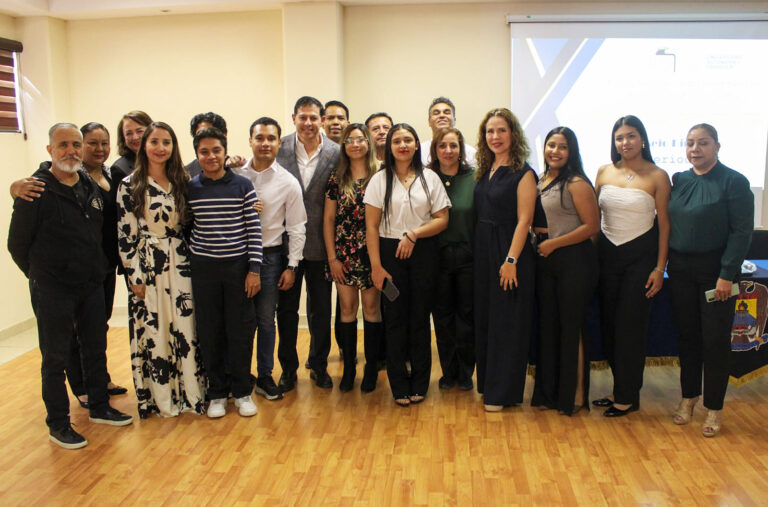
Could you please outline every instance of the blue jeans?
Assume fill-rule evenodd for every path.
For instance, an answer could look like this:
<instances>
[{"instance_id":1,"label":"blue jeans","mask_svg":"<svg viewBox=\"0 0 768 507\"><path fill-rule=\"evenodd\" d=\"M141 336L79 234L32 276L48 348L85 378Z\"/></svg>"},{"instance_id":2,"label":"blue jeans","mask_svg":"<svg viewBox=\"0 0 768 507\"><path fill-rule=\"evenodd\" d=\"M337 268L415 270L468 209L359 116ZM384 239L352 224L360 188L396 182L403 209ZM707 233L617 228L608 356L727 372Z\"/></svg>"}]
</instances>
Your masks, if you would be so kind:
<instances>
[{"instance_id":1,"label":"blue jeans","mask_svg":"<svg viewBox=\"0 0 768 507\"><path fill-rule=\"evenodd\" d=\"M283 270L282 254L278 252L264 253L260 273L261 289L253 299L255 305L257 338L257 369L258 377L271 376L274 364L274 356L276 329L275 317L279 295L278 283Z\"/></svg>"}]
</instances>

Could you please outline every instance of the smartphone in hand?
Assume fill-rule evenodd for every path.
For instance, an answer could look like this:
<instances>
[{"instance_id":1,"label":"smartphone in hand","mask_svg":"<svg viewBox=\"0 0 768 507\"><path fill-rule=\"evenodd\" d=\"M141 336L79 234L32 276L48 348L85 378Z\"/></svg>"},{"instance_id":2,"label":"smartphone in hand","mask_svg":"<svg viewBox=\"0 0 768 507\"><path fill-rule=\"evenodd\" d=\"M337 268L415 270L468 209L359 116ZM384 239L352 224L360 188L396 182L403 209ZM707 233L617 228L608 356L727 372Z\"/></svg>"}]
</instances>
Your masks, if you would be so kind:
<instances>
[{"instance_id":1,"label":"smartphone in hand","mask_svg":"<svg viewBox=\"0 0 768 507\"><path fill-rule=\"evenodd\" d=\"M706 302L710 303L715 301L715 289L710 289L712 290L705 291L705 296ZM731 297L738 295L740 292L740 288L738 283L733 283L731 293Z\"/></svg>"},{"instance_id":2,"label":"smartphone in hand","mask_svg":"<svg viewBox=\"0 0 768 507\"><path fill-rule=\"evenodd\" d=\"M397 299L400 293L396 286L394 284L389 278L385 278L383 283L382 292L387 298L391 302Z\"/></svg>"}]
</instances>

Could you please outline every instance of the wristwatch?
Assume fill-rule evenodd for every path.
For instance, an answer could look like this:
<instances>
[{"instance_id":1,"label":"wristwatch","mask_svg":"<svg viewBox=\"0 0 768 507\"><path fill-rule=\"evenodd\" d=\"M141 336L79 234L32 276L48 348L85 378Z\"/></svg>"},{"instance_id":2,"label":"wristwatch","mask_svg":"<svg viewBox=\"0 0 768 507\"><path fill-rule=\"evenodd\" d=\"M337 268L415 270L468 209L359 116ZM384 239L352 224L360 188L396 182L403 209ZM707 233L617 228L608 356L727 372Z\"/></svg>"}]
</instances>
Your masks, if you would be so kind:
<instances>
[{"instance_id":1,"label":"wristwatch","mask_svg":"<svg viewBox=\"0 0 768 507\"><path fill-rule=\"evenodd\" d=\"M510 257L506 257L505 262L511 264L516 264L517 261L515 257L514 257L508 256Z\"/></svg>"},{"instance_id":2,"label":"wristwatch","mask_svg":"<svg viewBox=\"0 0 768 507\"><path fill-rule=\"evenodd\" d=\"M295 273L297 270L297 266L289 266L291 265L287 266L287 269L293 271Z\"/></svg>"}]
</instances>

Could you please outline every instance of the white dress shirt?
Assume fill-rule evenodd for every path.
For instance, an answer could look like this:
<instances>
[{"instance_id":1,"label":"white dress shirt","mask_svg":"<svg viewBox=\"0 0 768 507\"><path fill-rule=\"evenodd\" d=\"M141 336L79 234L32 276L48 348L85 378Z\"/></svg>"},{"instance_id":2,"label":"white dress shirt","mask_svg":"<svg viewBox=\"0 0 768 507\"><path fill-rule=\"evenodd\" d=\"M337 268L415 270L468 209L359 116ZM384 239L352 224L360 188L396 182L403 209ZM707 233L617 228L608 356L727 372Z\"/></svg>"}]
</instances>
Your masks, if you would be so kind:
<instances>
[{"instance_id":1,"label":"white dress shirt","mask_svg":"<svg viewBox=\"0 0 768 507\"><path fill-rule=\"evenodd\" d=\"M296 161L305 190L308 186L319 162L324 140L324 136L320 135L320 141L312 156L309 156L303 144L299 139L298 134L295 137L296 146L295 147Z\"/></svg>"},{"instance_id":2,"label":"white dress shirt","mask_svg":"<svg viewBox=\"0 0 768 507\"><path fill-rule=\"evenodd\" d=\"M433 214L445 208L451 208L451 203L440 177L433 170L425 169L423 173L429 192L428 197L418 176L411 184L410 189L406 189L397 177L393 176L391 201L388 209L389 217L388 223L383 215L379 227L379 237L394 239L400 239L405 232L419 227L430 221ZM386 171L382 170L374 174L367 187L364 199L364 203L383 210L386 188Z\"/></svg>"},{"instance_id":3,"label":"white dress shirt","mask_svg":"<svg viewBox=\"0 0 768 507\"><path fill-rule=\"evenodd\" d=\"M260 172L252 169L252 158L242 167L233 169L234 172L247 178L252 182L258 199L262 202L263 209L260 215L262 234L262 244L264 248L282 245L283 231L288 233L288 261L289 266L295 267L303 257L303 250L305 242L305 228L307 217L303 201L302 189L297 179L275 161L268 168Z\"/></svg>"}]
</instances>

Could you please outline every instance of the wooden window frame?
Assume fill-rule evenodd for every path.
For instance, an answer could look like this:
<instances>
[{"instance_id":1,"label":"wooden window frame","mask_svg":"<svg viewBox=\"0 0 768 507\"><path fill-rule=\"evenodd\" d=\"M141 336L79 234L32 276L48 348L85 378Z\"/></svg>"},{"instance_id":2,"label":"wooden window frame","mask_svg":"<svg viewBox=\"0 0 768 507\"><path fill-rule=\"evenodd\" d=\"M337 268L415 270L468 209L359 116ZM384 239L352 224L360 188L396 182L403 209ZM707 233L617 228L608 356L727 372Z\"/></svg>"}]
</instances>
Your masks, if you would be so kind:
<instances>
[{"instance_id":1,"label":"wooden window frame","mask_svg":"<svg viewBox=\"0 0 768 507\"><path fill-rule=\"evenodd\" d=\"M23 133L23 123L21 105L20 68L20 61L19 56L23 49L22 43L10 39L0 38L0 133Z\"/></svg>"}]
</instances>

